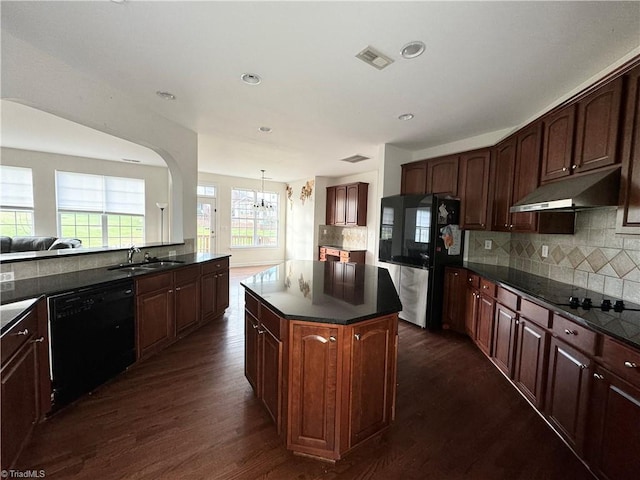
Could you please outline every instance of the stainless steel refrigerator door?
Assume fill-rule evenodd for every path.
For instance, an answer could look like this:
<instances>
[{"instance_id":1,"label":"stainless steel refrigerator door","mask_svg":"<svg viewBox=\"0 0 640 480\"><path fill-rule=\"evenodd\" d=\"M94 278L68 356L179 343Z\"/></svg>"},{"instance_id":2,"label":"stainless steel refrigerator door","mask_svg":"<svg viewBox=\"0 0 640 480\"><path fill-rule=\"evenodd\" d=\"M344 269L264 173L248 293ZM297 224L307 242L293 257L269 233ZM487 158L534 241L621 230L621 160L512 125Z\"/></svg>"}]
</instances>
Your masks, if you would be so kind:
<instances>
[{"instance_id":1,"label":"stainless steel refrigerator door","mask_svg":"<svg viewBox=\"0 0 640 480\"><path fill-rule=\"evenodd\" d=\"M416 268L383 262L380 262L379 266L385 268L389 271L391 278L400 298L403 308L399 313L399 318L426 329L427 301L430 271L425 269Z\"/></svg>"}]
</instances>

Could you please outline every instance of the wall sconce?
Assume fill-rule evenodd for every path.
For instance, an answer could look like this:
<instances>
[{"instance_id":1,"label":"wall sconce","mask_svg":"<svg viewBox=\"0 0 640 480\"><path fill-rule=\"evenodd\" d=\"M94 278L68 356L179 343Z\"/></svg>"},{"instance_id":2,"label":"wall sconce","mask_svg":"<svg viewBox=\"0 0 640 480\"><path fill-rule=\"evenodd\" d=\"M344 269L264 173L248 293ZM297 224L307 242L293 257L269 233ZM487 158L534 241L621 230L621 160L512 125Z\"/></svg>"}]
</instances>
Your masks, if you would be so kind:
<instances>
[{"instance_id":1,"label":"wall sconce","mask_svg":"<svg viewBox=\"0 0 640 480\"><path fill-rule=\"evenodd\" d=\"M168 205L167 203L161 202L157 202L156 205L160 210L161 212L161 242L163 245L164 241L164 233L163 220L164 210Z\"/></svg>"},{"instance_id":2,"label":"wall sconce","mask_svg":"<svg viewBox=\"0 0 640 480\"><path fill-rule=\"evenodd\" d=\"M314 180L310 180L306 182L306 184L302 187L301 191L300 198L301 201L304 206L305 200L309 199L312 195L315 181Z\"/></svg>"}]
</instances>

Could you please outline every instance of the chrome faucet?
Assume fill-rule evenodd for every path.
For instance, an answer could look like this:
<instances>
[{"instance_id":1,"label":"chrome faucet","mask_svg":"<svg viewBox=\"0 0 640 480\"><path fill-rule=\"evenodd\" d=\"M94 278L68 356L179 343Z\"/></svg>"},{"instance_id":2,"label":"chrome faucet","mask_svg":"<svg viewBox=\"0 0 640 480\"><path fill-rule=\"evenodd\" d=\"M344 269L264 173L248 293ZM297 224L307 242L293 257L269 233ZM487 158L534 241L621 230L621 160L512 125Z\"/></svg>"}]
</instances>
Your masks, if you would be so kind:
<instances>
[{"instance_id":1,"label":"chrome faucet","mask_svg":"<svg viewBox=\"0 0 640 480\"><path fill-rule=\"evenodd\" d=\"M131 246L128 251L128 255L127 260L129 264L133 263L133 257L134 253L140 252L140 249L134 245L131 245Z\"/></svg>"}]
</instances>

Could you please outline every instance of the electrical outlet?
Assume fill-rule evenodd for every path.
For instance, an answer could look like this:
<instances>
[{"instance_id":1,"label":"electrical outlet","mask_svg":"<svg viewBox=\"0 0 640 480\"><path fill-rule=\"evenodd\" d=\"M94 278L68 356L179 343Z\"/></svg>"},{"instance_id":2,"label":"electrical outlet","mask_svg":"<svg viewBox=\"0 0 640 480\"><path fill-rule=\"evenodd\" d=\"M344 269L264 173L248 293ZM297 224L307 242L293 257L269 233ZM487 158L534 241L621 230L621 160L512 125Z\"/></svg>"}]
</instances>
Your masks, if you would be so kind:
<instances>
[{"instance_id":1,"label":"electrical outlet","mask_svg":"<svg viewBox=\"0 0 640 480\"><path fill-rule=\"evenodd\" d=\"M549 253L549 247L546 245L542 245L541 250L541 257L546 258L548 257Z\"/></svg>"},{"instance_id":2,"label":"electrical outlet","mask_svg":"<svg viewBox=\"0 0 640 480\"><path fill-rule=\"evenodd\" d=\"M2 292L13 291L15 287L15 285L14 281L8 281L0 283L0 291Z\"/></svg>"},{"instance_id":3,"label":"electrical outlet","mask_svg":"<svg viewBox=\"0 0 640 480\"><path fill-rule=\"evenodd\" d=\"M168 254L170 258L171 257L175 257L176 255L176 251L174 250L170 250Z\"/></svg>"},{"instance_id":4,"label":"electrical outlet","mask_svg":"<svg viewBox=\"0 0 640 480\"><path fill-rule=\"evenodd\" d=\"M0 273L0 282L6 282L13 281L14 279L14 272L3 272L5 273Z\"/></svg>"},{"instance_id":5,"label":"electrical outlet","mask_svg":"<svg viewBox=\"0 0 640 480\"><path fill-rule=\"evenodd\" d=\"M485 240L484 244L484 248L488 250L491 250L492 248L492 240Z\"/></svg>"}]
</instances>

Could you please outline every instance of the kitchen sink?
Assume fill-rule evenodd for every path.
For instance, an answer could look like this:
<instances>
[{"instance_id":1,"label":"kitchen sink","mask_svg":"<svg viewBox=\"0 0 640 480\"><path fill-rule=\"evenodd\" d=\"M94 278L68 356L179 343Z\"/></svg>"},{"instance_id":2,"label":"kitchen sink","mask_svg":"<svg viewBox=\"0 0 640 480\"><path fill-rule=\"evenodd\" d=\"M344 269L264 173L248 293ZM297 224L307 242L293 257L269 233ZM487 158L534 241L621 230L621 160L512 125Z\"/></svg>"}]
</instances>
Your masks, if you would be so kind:
<instances>
[{"instance_id":1,"label":"kitchen sink","mask_svg":"<svg viewBox=\"0 0 640 480\"><path fill-rule=\"evenodd\" d=\"M133 272L140 271L144 271L155 270L169 267L184 263L183 261L175 260L161 260L157 261L147 262L143 262L128 264L130 263L121 264L106 268L109 270L116 270Z\"/></svg>"}]
</instances>

